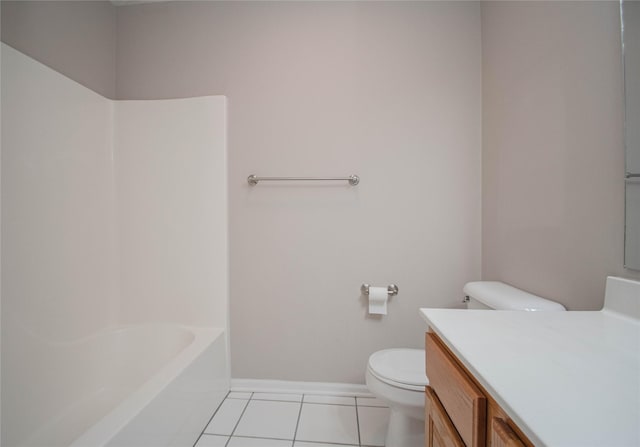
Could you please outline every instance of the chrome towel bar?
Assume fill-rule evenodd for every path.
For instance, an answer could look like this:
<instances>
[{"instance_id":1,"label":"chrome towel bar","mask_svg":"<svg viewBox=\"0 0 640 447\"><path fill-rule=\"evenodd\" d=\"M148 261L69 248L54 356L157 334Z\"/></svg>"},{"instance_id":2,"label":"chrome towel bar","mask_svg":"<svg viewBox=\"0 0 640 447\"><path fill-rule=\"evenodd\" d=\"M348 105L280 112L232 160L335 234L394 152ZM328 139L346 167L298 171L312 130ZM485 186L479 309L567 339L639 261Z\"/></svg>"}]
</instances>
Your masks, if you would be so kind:
<instances>
[{"instance_id":1,"label":"chrome towel bar","mask_svg":"<svg viewBox=\"0 0 640 447\"><path fill-rule=\"evenodd\" d=\"M625 182L628 183L639 183L640 181L640 173L631 173L627 172L625 175Z\"/></svg>"},{"instance_id":2,"label":"chrome towel bar","mask_svg":"<svg viewBox=\"0 0 640 447\"><path fill-rule=\"evenodd\" d=\"M348 181L351 186L355 186L359 184L360 179L357 175L353 175L346 177L259 177L252 174L246 179L250 186L254 186L258 184L258 182L265 181Z\"/></svg>"}]
</instances>

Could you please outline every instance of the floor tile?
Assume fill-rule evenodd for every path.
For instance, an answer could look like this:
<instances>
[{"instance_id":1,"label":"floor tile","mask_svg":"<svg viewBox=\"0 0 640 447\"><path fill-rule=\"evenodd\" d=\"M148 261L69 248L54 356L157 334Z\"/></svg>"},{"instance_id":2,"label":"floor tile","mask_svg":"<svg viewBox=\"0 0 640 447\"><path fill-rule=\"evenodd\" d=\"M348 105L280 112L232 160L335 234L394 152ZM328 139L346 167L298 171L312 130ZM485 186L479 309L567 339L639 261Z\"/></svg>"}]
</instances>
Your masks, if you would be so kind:
<instances>
[{"instance_id":1,"label":"floor tile","mask_svg":"<svg viewBox=\"0 0 640 447\"><path fill-rule=\"evenodd\" d=\"M359 447L355 444L351 445L347 444L333 444L335 443L329 444L323 443L307 442L303 442L297 441L294 443L294 447L348 447Z\"/></svg>"},{"instance_id":2,"label":"floor tile","mask_svg":"<svg viewBox=\"0 0 640 447\"><path fill-rule=\"evenodd\" d=\"M358 406L358 415L361 443L362 445L373 446L384 446L389 418L389 409L380 407L362 407Z\"/></svg>"},{"instance_id":3,"label":"floor tile","mask_svg":"<svg viewBox=\"0 0 640 447\"><path fill-rule=\"evenodd\" d=\"M227 396L227 398L234 399L243 399L247 400L251 398L252 393L250 392L235 392L231 391Z\"/></svg>"},{"instance_id":4,"label":"floor tile","mask_svg":"<svg viewBox=\"0 0 640 447\"><path fill-rule=\"evenodd\" d=\"M347 405L355 405L355 398L353 397L334 396L326 395L304 395L304 402L307 403L328 404Z\"/></svg>"},{"instance_id":5,"label":"floor tile","mask_svg":"<svg viewBox=\"0 0 640 447\"><path fill-rule=\"evenodd\" d=\"M211 435L203 434L195 445L194 447L225 447L229 437L225 436Z\"/></svg>"},{"instance_id":6,"label":"floor tile","mask_svg":"<svg viewBox=\"0 0 640 447\"><path fill-rule=\"evenodd\" d=\"M268 400L277 401L298 402L302 401L302 394L268 393L261 393L257 392L253 394L252 400Z\"/></svg>"},{"instance_id":7,"label":"floor tile","mask_svg":"<svg viewBox=\"0 0 640 447\"><path fill-rule=\"evenodd\" d=\"M302 407L298 429L296 436L296 440L305 441L313 441L329 443L359 444L356 414L356 408L350 406L315 404L309 404L305 403Z\"/></svg>"},{"instance_id":8,"label":"floor tile","mask_svg":"<svg viewBox=\"0 0 640 447\"><path fill-rule=\"evenodd\" d=\"M357 397L356 399L358 407L359 406L381 407L387 407L387 404L383 401L374 397L366 398L361 397Z\"/></svg>"},{"instance_id":9,"label":"floor tile","mask_svg":"<svg viewBox=\"0 0 640 447\"><path fill-rule=\"evenodd\" d=\"M204 432L209 434L226 435L231 435L244 409L249 401L236 399L225 399L211 421L205 429Z\"/></svg>"},{"instance_id":10,"label":"floor tile","mask_svg":"<svg viewBox=\"0 0 640 447\"><path fill-rule=\"evenodd\" d=\"M252 438L236 437L232 437L227 447L292 447L292 441L288 440L281 440L261 438Z\"/></svg>"},{"instance_id":11,"label":"floor tile","mask_svg":"<svg viewBox=\"0 0 640 447\"><path fill-rule=\"evenodd\" d=\"M246 410L235 431L233 436L242 436L287 439L293 440L301 404L292 402L250 400Z\"/></svg>"}]
</instances>

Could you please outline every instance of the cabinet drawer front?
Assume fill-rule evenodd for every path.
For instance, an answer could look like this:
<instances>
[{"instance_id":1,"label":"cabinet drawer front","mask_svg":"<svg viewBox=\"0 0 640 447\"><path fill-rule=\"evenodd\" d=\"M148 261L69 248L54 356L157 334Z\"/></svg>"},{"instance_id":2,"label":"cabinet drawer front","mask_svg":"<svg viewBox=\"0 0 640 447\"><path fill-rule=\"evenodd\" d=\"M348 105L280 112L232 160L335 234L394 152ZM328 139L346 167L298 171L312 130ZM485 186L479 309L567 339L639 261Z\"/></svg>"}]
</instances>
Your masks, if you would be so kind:
<instances>
[{"instance_id":1,"label":"cabinet drawer front","mask_svg":"<svg viewBox=\"0 0 640 447\"><path fill-rule=\"evenodd\" d=\"M427 386L426 391L426 418L425 423L426 447L465 447L463 442L431 387Z\"/></svg>"},{"instance_id":2,"label":"cabinet drawer front","mask_svg":"<svg viewBox=\"0 0 640 447\"><path fill-rule=\"evenodd\" d=\"M470 447L484 446L486 435L486 409L487 405L486 398L479 388L469 378L467 374L453 359L436 335L432 333L426 333L426 370L430 385L439 399L465 444Z\"/></svg>"}]
</instances>

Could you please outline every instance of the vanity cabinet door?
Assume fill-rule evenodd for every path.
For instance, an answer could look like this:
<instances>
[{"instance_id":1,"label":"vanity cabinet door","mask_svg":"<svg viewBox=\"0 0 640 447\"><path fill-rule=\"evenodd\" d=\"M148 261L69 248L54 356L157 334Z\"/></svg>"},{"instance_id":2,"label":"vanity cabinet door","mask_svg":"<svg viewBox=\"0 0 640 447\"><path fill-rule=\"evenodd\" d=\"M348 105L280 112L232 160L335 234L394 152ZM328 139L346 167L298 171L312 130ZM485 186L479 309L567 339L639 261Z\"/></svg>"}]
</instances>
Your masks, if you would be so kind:
<instances>
[{"instance_id":1,"label":"vanity cabinet door","mask_svg":"<svg viewBox=\"0 0 640 447\"><path fill-rule=\"evenodd\" d=\"M430 386L434 391L464 443L469 447L484 447L486 443L486 437L487 421L486 417L487 405L487 400L483 392L476 385L439 340L434 333L426 333L426 372Z\"/></svg>"},{"instance_id":2,"label":"vanity cabinet door","mask_svg":"<svg viewBox=\"0 0 640 447\"><path fill-rule=\"evenodd\" d=\"M426 386L426 399L425 403L426 407L425 430L425 447L464 447L465 445L457 432L453 424L449 418L438 398L431 387Z\"/></svg>"},{"instance_id":3,"label":"vanity cabinet door","mask_svg":"<svg viewBox=\"0 0 640 447\"><path fill-rule=\"evenodd\" d=\"M525 447L525 445L522 441L503 419L499 418L493 418L490 431L491 431L490 437L491 443L491 447Z\"/></svg>"},{"instance_id":4,"label":"vanity cabinet door","mask_svg":"<svg viewBox=\"0 0 640 447\"><path fill-rule=\"evenodd\" d=\"M524 434L497 403L481 386L472 375L456 358L435 333L427 332L426 337L426 372L430 383L426 388L425 423L426 446L507 447L535 447Z\"/></svg>"}]
</instances>

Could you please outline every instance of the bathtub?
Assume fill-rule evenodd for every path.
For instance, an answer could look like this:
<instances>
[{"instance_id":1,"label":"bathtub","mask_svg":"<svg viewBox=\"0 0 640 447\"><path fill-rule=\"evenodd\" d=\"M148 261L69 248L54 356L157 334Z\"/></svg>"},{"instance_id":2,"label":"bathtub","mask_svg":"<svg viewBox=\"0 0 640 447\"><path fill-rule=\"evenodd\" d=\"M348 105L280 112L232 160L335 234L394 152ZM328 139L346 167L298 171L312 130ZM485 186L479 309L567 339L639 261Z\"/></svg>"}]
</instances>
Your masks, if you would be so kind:
<instances>
[{"instance_id":1,"label":"bathtub","mask_svg":"<svg viewBox=\"0 0 640 447\"><path fill-rule=\"evenodd\" d=\"M188 327L165 325L144 325L118 328L58 347L63 362L68 357L74 359L75 377L69 381L69 392L74 394L73 402L40 428L25 444L30 446L115 447L133 447L192 446L216 408L221 403L229 388L229 373L226 336L222 329Z\"/></svg>"}]
</instances>

